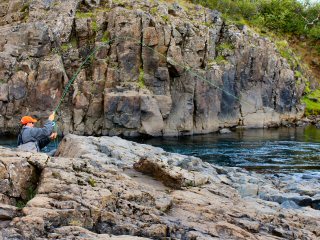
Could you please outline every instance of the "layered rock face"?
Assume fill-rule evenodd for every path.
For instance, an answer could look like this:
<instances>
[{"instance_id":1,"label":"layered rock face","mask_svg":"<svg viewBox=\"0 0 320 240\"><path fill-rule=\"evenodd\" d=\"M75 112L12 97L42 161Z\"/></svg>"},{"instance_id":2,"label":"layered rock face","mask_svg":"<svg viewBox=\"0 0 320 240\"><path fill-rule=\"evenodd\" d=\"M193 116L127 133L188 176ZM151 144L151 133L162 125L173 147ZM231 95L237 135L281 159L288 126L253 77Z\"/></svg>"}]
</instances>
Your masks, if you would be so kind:
<instances>
[{"instance_id":1,"label":"layered rock face","mask_svg":"<svg viewBox=\"0 0 320 240\"><path fill-rule=\"evenodd\" d=\"M58 148L58 157L50 158L44 154L26 153L10 149L0 148L0 172L1 176L0 185L6 188L0 188L0 239L156 239L182 239L187 240L198 239L262 239L319 239L320 235L320 196L318 179L307 179L300 181L263 176L237 168L221 167L202 162L200 159L166 152L162 149L123 140L118 137L82 137L68 134ZM24 191L31 186L35 189L31 197ZM26 204L16 207L18 200ZM31 181L34 171L37 182ZM23 181L16 181L18 174Z\"/></svg>"},{"instance_id":2,"label":"layered rock face","mask_svg":"<svg viewBox=\"0 0 320 240\"><path fill-rule=\"evenodd\" d=\"M299 102L304 86L296 76L285 59L281 57L272 41L258 35L247 27L230 25L223 22L218 12L191 5L182 6L154 1L105 1L75 0L67 1L55 0L49 1L5 0L1 2L0 26L0 132L16 132L21 115L32 114L39 118L46 116L58 103L68 82L89 54L95 51L93 56L86 62L66 96L64 103L59 110L59 126L62 133L72 133L90 135L114 135L123 134L129 136L144 134L155 136L164 135L179 135L212 132L224 127L238 126L249 127L264 127L278 125L285 121L299 118L302 113Z\"/></svg>"}]
</instances>

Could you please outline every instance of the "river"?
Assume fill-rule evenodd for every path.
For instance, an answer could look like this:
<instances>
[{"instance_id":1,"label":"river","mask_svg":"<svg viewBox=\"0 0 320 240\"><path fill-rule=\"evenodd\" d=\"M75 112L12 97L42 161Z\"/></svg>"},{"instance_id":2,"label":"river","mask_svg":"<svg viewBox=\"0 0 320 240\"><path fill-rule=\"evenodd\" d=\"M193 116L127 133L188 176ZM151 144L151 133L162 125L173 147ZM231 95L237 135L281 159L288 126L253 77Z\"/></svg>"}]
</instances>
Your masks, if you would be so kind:
<instances>
[{"instance_id":1,"label":"river","mask_svg":"<svg viewBox=\"0 0 320 240\"><path fill-rule=\"evenodd\" d=\"M313 126L309 126L304 128L289 128L267 129L239 129L229 134L220 134L216 133L204 135L200 135L174 138L159 138L141 139L137 142L163 147L166 151L196 156L207 162L225 166L231 166L242 167L248 170L252 170L263 173L308 173L320 175L320 130Z\"/></svg>"},{"instance_id":2,"label":"river","mask_svg":"<svg viewBox=\"0 0 320 240\"><path fill-rule=\"evenodd\" d=\"M290 128L268 129L251 129L243 130L239 129L229 134L220 134L216 133L204 135L177 137L145 138L136 138L130 140L164 148L166 151L195 156L199 157L205 161L224 166L233 166L240 167L262 173L304 173L320 176L320 130L311 125L305 128ZM0 141L0 145L8 147L16 147L16 137L1 137ZM52 143L44 150L47 152L54 148L56 144Z\"/></svg>"}]
</instances>

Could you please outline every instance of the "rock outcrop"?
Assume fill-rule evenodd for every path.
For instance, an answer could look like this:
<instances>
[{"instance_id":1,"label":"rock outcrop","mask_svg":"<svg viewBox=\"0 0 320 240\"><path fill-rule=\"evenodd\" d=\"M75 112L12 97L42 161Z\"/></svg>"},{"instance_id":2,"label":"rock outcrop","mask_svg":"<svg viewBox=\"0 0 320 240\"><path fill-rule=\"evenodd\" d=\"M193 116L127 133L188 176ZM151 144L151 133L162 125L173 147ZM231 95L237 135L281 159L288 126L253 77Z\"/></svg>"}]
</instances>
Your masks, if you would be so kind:
<instances>
[{"instance_id":1,"label":"rock outcrop","mask_svg":"<svg viewBox=\"0 0 320 240\"><path fill-rule=\"evenodd\" d=\"M220 17L220 13L197 6L185 4L184 8L175 3L171 4L154 1L106 1L72 0L68 1L54 0L50 1L4 0L0 5L0 131L12 133L17 131L20 117L26 114L31 114L39 118L45 118L57 105L68 82L87 56L96 49L95 55L86 62L69 91L59 112L59 129L63 134L72 133L84 135L122 135L130 136L145 134L154 136L167 135L183 135L216 131L220 128L236 126L251 127L263 127L274 126L300 118L303 111L299 103L304 86L271 41L258 35L246 26L227 25Z\"/></svg>"},{"instance_id":2,"label":"rock outcrop","mask_svg":"<svg viewBox=\"0 0 320 240\"><path fill-rule=\"evenodd\" d=\"M0 239L137 239L141 238L158 239L284 239L316 239L320 238L319 184L318 179L302 179L298 181L260 175L237 168L221 167L202 162L200 159L166 152L159 148L127 141L116 137L82 137L68 134L59 146L57 157L50 158L42 154L20 152L13 149L0 148L0 152L1 174L10 176L1 180L1 186L12 179L11 173L19 171L21 179L29 179L31 175L28 171L18 170L21 165L35 172L38 180L36 184L27 180L8 184L5 191L1 187L0 212ZM36 186L32 199L23 196L23 190L31 186ZM26 205L15 206L19 199ZM21 189L18 194L13 194L15 189Z\"/></svg>"}]
</instances>

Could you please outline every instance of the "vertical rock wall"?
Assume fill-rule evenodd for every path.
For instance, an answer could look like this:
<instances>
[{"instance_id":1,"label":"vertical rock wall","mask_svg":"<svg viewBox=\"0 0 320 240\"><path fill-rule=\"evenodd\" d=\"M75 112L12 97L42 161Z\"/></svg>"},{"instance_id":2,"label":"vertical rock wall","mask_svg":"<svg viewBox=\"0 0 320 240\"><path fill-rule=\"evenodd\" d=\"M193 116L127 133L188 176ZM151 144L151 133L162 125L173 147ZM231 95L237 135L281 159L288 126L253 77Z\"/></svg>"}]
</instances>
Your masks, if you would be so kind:
<instances>
[{"instance_id":1,"label":"vertical rock wall","mask_svg":"<svg viewBox=\"0 0 320 240\"><path fill-rule=\"evenodd\" d=\"M64 134L71 132L84 135L115 135L122 134L130 136L145 134L154 136L167 135L183 135L212 132L224 127L240 126L249 127L264 127L278 125L285 121L301 117L302 111L299 101L304 88L303 84L298 85L294 72L285 59L281 57L270 40L260 36L245 26L225 25L218 12L191 5L183 6L147 1L104 1L74 0L65 2L60 0L44 1L15 0L1 2L0 24L0 132L17 132L20 116L30 114L43 119L56 107L68 82L87 56L94 50L98 51L84 65L67 95L59 111L59 129Z\"/></svg>"}]
</instances>

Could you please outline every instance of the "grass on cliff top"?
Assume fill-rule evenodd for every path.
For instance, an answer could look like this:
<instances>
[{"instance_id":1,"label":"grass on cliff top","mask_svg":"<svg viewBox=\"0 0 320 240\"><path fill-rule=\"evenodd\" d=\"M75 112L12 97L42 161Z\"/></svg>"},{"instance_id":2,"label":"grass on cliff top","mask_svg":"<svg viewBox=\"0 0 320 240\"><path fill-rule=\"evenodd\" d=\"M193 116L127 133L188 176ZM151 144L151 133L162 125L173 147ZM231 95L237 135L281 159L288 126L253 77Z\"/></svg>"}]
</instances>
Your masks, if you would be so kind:
<instances>
[{"instance_id":1,"label":"grass on cliff top","mask_svg":"<svg viewBox=\"0 0 320 240\"><path fill-rule=\"evenodd\" d=\"M306 104L305 114L306 116L313 115L320 115L320 89L318 89L305 96L302 100L302 102Z\"/></svg>"}]
</instances>

